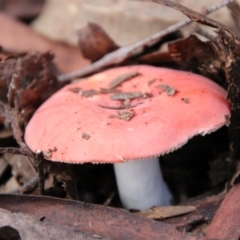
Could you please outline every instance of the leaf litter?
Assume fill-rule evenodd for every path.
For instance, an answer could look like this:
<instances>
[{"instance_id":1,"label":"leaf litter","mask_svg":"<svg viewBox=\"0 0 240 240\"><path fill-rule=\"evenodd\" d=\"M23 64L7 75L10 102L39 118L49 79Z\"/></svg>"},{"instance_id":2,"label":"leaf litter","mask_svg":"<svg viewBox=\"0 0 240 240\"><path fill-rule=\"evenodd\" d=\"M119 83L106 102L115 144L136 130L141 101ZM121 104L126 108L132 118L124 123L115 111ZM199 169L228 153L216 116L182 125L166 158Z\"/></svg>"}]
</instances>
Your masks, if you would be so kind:
<instances>
[{"instance_id":1,"label":"leaf litter","mask_svg":"<svg viewBox=\"0 0 240 240\"><path fill-rule=\"evenodd\" d=\"M0 153L6 152L22 154L29 157L35 169L39 169L35 154L28 149L23 138L24 127L37 107L55 92L60 86L59 82L73 79L75 77L93 73L107 67L124 63L137 61L144 56L146 46L152 46L165 35L177 30L182 26L189 24L192 20L185 20L135 44L114 50L110 53L104 52L103 57L87 67L65 75L59 75L55 63L53 54L49 52L41 53L13 51L0 42L3 47L2 53L4 57L0 64L0 114L3 119L1 124L4 130L3 120L10 123L16 141L20 147L12 145L8 147L0 147ZM34 199L35 205L23 196L0 195L0 206L14 212L20 212L18 218L24 219L23 224L27 223L27 218L43 219L43 222L48 221L48 214L53 214L55 210L49 211L50 207L63 205L57 213L80 204L81 215L85 208L90 215L83 220L89 219L88 223L90 227L86 230L80 223L70 227L76 232L79 227L80 236L99 238L111 238L115 235L121 239L127 235L138 240L147 236L156 239L161 235L161 239L202 239L197 235L189 237L187 233L178 232L192 232L198 226L204 223L209 223L212 219L221 202L225 195L213 196L210 200L203 196L195 211L181 217L176 217L177 211L172 215L168 213L167 208L157 211L149 210L148 216L155 218L170 217L165 224L145 219L140 221L138 217L125 211L88 204L66 201L59 204L60 199L46 197ZM228 97L232 103L232 114L230 120L230 137L226 145L231 144L231 149L225 148L228 152L224 156L221 161L228 159L230 172L225 182L229 182L236 171L236 164L239 154L239 135L238 131L239 107L239 93L238 75L234 69L238 69L239 52L238 35L230 29L215 21L208 18L202 14L193 11L173 2L156 0L156 2L169 6L181 11L193 20L218 29L217 36L209 37L202 31L197 30L209 40L203 41L194 35L168 44L168 48L169 64L177 65L180 69L196 72L211 78L223 86L228 87ZM50 184L55 187L60 184L60 189L66 192L68 196L72 196L76 199L83 199L84 187L80 189L80 193L75 193L78 184L83 186L84 180L79 180L79 176L73 168L65 165L58 165L52 166L48 163L44 163L44 168L52 170L55 175ZM107 217L105 222L117 220L122 224L118 231L101 226L92 233L91 224L96 224L94 218L98 209L101 216ZM237 199L233 192L237 191L236 185L227 195L226 200L219 209L216 221L224 221L221 225L227 225L223 209L228 198ZM106 91L111 91L125 81L137 75L137 73L129 73L114 80ZM1 215L11 220L11 228L26 234L28 229L26 225L21 230L14 226L15 217L13 213L4 210ZM128 121L134 116L134 110L118 111L116 115L110 116ZM208 9L207 14L229 3L234 4L232 0ZM32 179L36 182L35 174L23 180L20 184L30 183ZM54 228L59 230L64 225L53 223L53 228L49 226L48 230L52 233ZM113 93L117 96L132 99L127 93ZM239 223L237 216L233 216L227 223ZM229 5L237 24L237 15L233 10L238 8ZM145 223L148 227L143 233L133 227L141 227L142 231ZM45 213L37 202L48 205ZM108 199L113 194L114 188L110 190L104 199ZM226 233L230 236L236 236L235 227L231 232ZM166 92L172 95L176 92L170 87ZM129 216L135 225L129 229ZM114 196L109 204L118 205ZM19 210L14 203L21 201L23 205L19 205ZM38 209L38 216L33 214L33 208ZM80 93L81 89L72 89L73 93ZM37 185L34 185L32 193L37 192ZM183 98L182 102L189 103L189 99ZM89 166L81 166L81 168L87 170ZM83 170L82 179L87 178ZM157 216L151 216L152 212L157 212ZM72 183L73 179L78 179L77 183ZM214 171L210 177L215 178ZM69 226L65 221L64 228ZM2 177L4 175L7 170L3 170ZM230 207L228 215L233 211ZM208 216L204 215L208 208ZM224 182L218 181L218 186ZM24 212L28 207L30 212ZM206 235L211 236L209 230ZM37 221L34 227L38 228ZM226 205L231 207L231 202ZM24 216L28 213L32 216ZM200 223L196 225L196 219ZM7 169L5 164L2 168ZM95 169L96 165L90 168ZM88 202L95 202L93 199ZM237 183L236 179L232 183ZM110 181L102 180L106 183ZM178 201L182 201L181 196ZM120 222L122 216L124 220ZM63 220L64 216L59 218ZM215 224L213 220L213 229ZM209 208L210 205L215 207ZM81 217L77 214L77 218ZM179 231L174 228L177 227Z\"/></svg>"}]
</instances>

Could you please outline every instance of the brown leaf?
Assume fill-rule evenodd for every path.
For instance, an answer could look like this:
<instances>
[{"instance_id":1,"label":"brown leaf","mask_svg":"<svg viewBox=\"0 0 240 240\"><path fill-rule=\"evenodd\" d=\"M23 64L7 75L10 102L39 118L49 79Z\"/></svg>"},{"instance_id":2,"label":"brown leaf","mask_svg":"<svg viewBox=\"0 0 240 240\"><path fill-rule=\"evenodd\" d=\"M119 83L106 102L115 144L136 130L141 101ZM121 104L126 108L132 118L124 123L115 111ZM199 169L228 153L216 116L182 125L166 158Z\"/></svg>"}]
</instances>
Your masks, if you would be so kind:
<instances>
[{"instance_id":1,"label":"brown leaf","mask_svg":"<svg viewBox=\"0 0 240 240\"><path fill-rule=\"evenodd\" d=\"M68 227L58 226L45 222L45 216L32 217L27 214L17 213L13 213L9 211L4 209L0 209L0 213L1 217L0 222L0 229L1 239L11 239L8 237L12 236L16 238L10 238L13 239L69 239L78 240L76 239L83 240L94 240L98 239L94 235L77 230ZM110 238L108 238L100 238L106 240Z\"/></svg>"},{"instance_id":2,"label":"brown leaf","mask_svg":"<svg viewBox=\"0 0 240 240\"><path fill-rule=\"evenodd\" d=\"M77 47L73 47L66 44L51 41L41 36L33 30L25 25L13 19L2 13L0 13L0 23L1 21L0 30L0 44L4 49L15 53L24 52L32 50L34 51L45 52L50 50L54 53L56 57L55 62L60 72L65 73L87 65L89 63L83 59L80 52Z\"/></svg>"},{"instance_id":3,"label":"brown leaf","mask_svg":"<svg viewBox=\"0 0 240 240\"><path fill-rule=\"evenodd\" d=\"M198 238L178 232L173 226L154 221L137 216L126 211L127 210L117 209L75 201L46 197L29 196L5 195L0 195L0 207L13 212L20 212L23 214L31 214L32 217L38 219L44 216L45 218L43 222L44 226L46 224L52 226L52 224L57 225L59 230L62 226L63 229L70 228L75 231L79 231L93 235L96 235L107 238L123 240L128 239L134 239L143 240L147 239L176 240L195 240ZM32 227L32 222L28 224Z\"/></svg>"},{"instance_id":4,"label":"brown leaf","mask_svg":"<svg viewBox=\"0 0 240 240\"><path fill-rule=\"evenodd\" d=\"M163 207L155 207L151 208L151 209L136 213L137 215L148 218L153 219L161 219L173 217L180 215L186 214L192 212L196 210L196 207L192 206L167 206Z\"/></svg>"},{"instance_id":5,"label":"brown leaf","mask_svg":"<svg viewBox=\"0 0 240 240\"><path fill-rule=\"evenodd\" d=\"M199 227L200 228L202 233L202 229L201 227L202 225L210 222L214 216L221 203L225 196L225 194L219 194L221 195L207 196L209 197L204 196L200 196L196 198L190 199L187 200L181 203L181 205L191 206L195 206L196 210L186 215L175 216L175 217L165 219L161 220L162 222L171 224L175 226L179 231L184 232L191 232L194 228L196 231Z\"/></svg>"},{"instance_id":6,"label":"brown leaf","mask_svg":"<svg viewBox=\"0 0 240 240\"><path fill-rule=\"evenodd\" d=\"M240 204L239 200L240 192L240 183L232 188L223 201L221 205L213 219L213 220L208 229L207 234L207 238L210 239L217 239L221 240L226 239L239 239L240 233L240 227L239 229L240 221Z\"/></svg>"},{"instance_id":7,"label":"brown leaf","mask_svg":"<svg viewBox=\"0 0 240 240\"><path fill-rule=\"evenodd\" d=\"M191 35L190 37L173 42L168 44L168 49L171 56L181 67L182 69L186 70L190 70L201 74L205 76L215 80L219 83L222 83L224 79L223 77L222 60L222 56L221 54L213 43L209 41L208 42L204 42L194 35Z\"/></svg>"},{"instance_id":8,"label":"brown leaf","mask_svg":"<svg viewBox=\"0 0 240 240\"><path fill-rule=\"evenodd\" d=\"M11 57L10 59L0 62L0 73L2 88L6 90L1 92L0 100L6 103L7 99L6 91L7 93L7 88L9 85L8 96L8 102L12 108L15 97L17 100L17 104L22 114L20 119L25 123L27 122L36 108L58 89L58 86L54 71L53 56L50 52L46 53L39 54L35 53L29 53L19 57Z\"/></svg>"},{"instance_id":9,"label":"brown leaf","mask_svg":"<svg viewBox=\"0 0 240 240\"><path fill-rule=\"evenodd\" d=\"M156 51L158 52L152 52L154 53L147 54L138 58L137 61L140 61L138 62L151 65L158 64L156 65L173 64L174 62L174 61L172 57L169 52L162 52Z\"/></svg>"},{"instance_id":10,"label":"brown leaf","mask_svg":"<svg viewBox=\"0 0 240 240\"><path fill-rule=\"evenodd\" d=\"M90 60L91 62L95 62L101 58L106 54L115 50L119 48L118 47L114 42L108 35L101 26L95 23L89 22L88 21L88 25L80 29L78 33L78 44L82 53L85 58Z\"/></svg>"},{"instance_id":11,"label":"brown leaf","mask_svg":"<svg viewBox=\"0 0 240 240\"><path fill-rule=\"evenodd\" d=\"M22 18L27 19L35 17L39 14L43 6L45 0L34 0L36 1L28 0L19 0L15 1L3 0L1 2L0 9L8 14L17 18Z\"/></svg>"}]
</instances>

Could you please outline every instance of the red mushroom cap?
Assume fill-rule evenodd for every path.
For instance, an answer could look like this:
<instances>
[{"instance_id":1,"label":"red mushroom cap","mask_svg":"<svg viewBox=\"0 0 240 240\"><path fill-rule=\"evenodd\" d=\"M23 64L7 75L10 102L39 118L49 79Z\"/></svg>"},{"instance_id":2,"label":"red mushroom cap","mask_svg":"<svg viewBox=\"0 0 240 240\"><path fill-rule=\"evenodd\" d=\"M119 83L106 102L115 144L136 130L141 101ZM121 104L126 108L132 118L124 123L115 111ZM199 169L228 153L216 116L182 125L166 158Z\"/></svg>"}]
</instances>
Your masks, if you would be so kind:
<instances>
[{"instance_id":1,"label":"red mushroom cap","mask_svg":"<svg viewBox=\"0 0 240 240\"><path fill-rule=\"evenodd\" d=\"M26 128L25 139L29 147L34 151L39 149L43 151L46 158L55 161L74 163L95 162L95 163L120 162L132 159L143 159L155 156L159 156L172 151L182 146L191 138L196 135L209 133L218 129L226 123L226 116L230 115L229 102L225 99L226 91L209 79L192 73L148 66L131 66L114 68L94 75L81 81L73 83L64 87L44 103L36 112ZM123 82L114 87L115 80L119 76L123 78ZM113 100L119 98L127 98L127 100ZM123 77L124 73L129 76Z\"/></svg>"}]
</instances>

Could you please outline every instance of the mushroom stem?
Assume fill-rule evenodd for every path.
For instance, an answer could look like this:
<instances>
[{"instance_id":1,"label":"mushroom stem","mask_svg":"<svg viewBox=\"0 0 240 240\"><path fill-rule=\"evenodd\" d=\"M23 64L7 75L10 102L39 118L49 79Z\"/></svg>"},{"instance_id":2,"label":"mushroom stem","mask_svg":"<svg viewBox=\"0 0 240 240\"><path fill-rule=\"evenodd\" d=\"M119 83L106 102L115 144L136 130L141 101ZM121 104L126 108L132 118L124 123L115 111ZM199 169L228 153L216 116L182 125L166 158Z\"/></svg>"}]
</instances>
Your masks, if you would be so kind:
<instances>
[{"instance_id":1,"label":"mushroom stem","mask_svg":"<svg viewBox=\"0 0 240 240\"><path fill-rule=\"evenodd\" d=\"M150 208L154 206L159 206L170 205L171 200L172 196L166 184L163 179L158 157L145 160L135 160L122 163L118 163L114 164L115 174L118 187L118 191L123 205L126 209L130 209L145 210Z\"/></svg>"}]
</instances>

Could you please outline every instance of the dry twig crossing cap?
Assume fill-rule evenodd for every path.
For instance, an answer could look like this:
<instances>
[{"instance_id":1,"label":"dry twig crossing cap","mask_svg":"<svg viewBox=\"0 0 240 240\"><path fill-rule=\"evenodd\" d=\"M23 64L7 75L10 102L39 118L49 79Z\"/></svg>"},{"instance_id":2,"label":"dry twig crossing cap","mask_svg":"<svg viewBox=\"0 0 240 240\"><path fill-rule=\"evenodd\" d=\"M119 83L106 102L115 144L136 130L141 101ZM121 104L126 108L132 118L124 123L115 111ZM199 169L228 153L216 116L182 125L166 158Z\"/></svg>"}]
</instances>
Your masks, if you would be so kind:
<instances>
[{"instance_id":1,"label":"dry twig crossing cap","mask_svg":"<svg viewBox=\"0 0 240 240\"><path fill-rule=\"evenodd\" d=\"M226 91L211 80L193 73L141 65L134 66L118 67L107 70L66 86L51 97L37 110L26 128L25 139L29 147L34 151L40 149L46 153L45 157L50 160L72 163L83 163L87 162L102 163L111 163L120 162L132 159L143 159L155 156L159 156L179 148L195 135L211 133L226 124L226 116L230 115L230 105L226 98Z\"/></svg>"}]
</instances>

